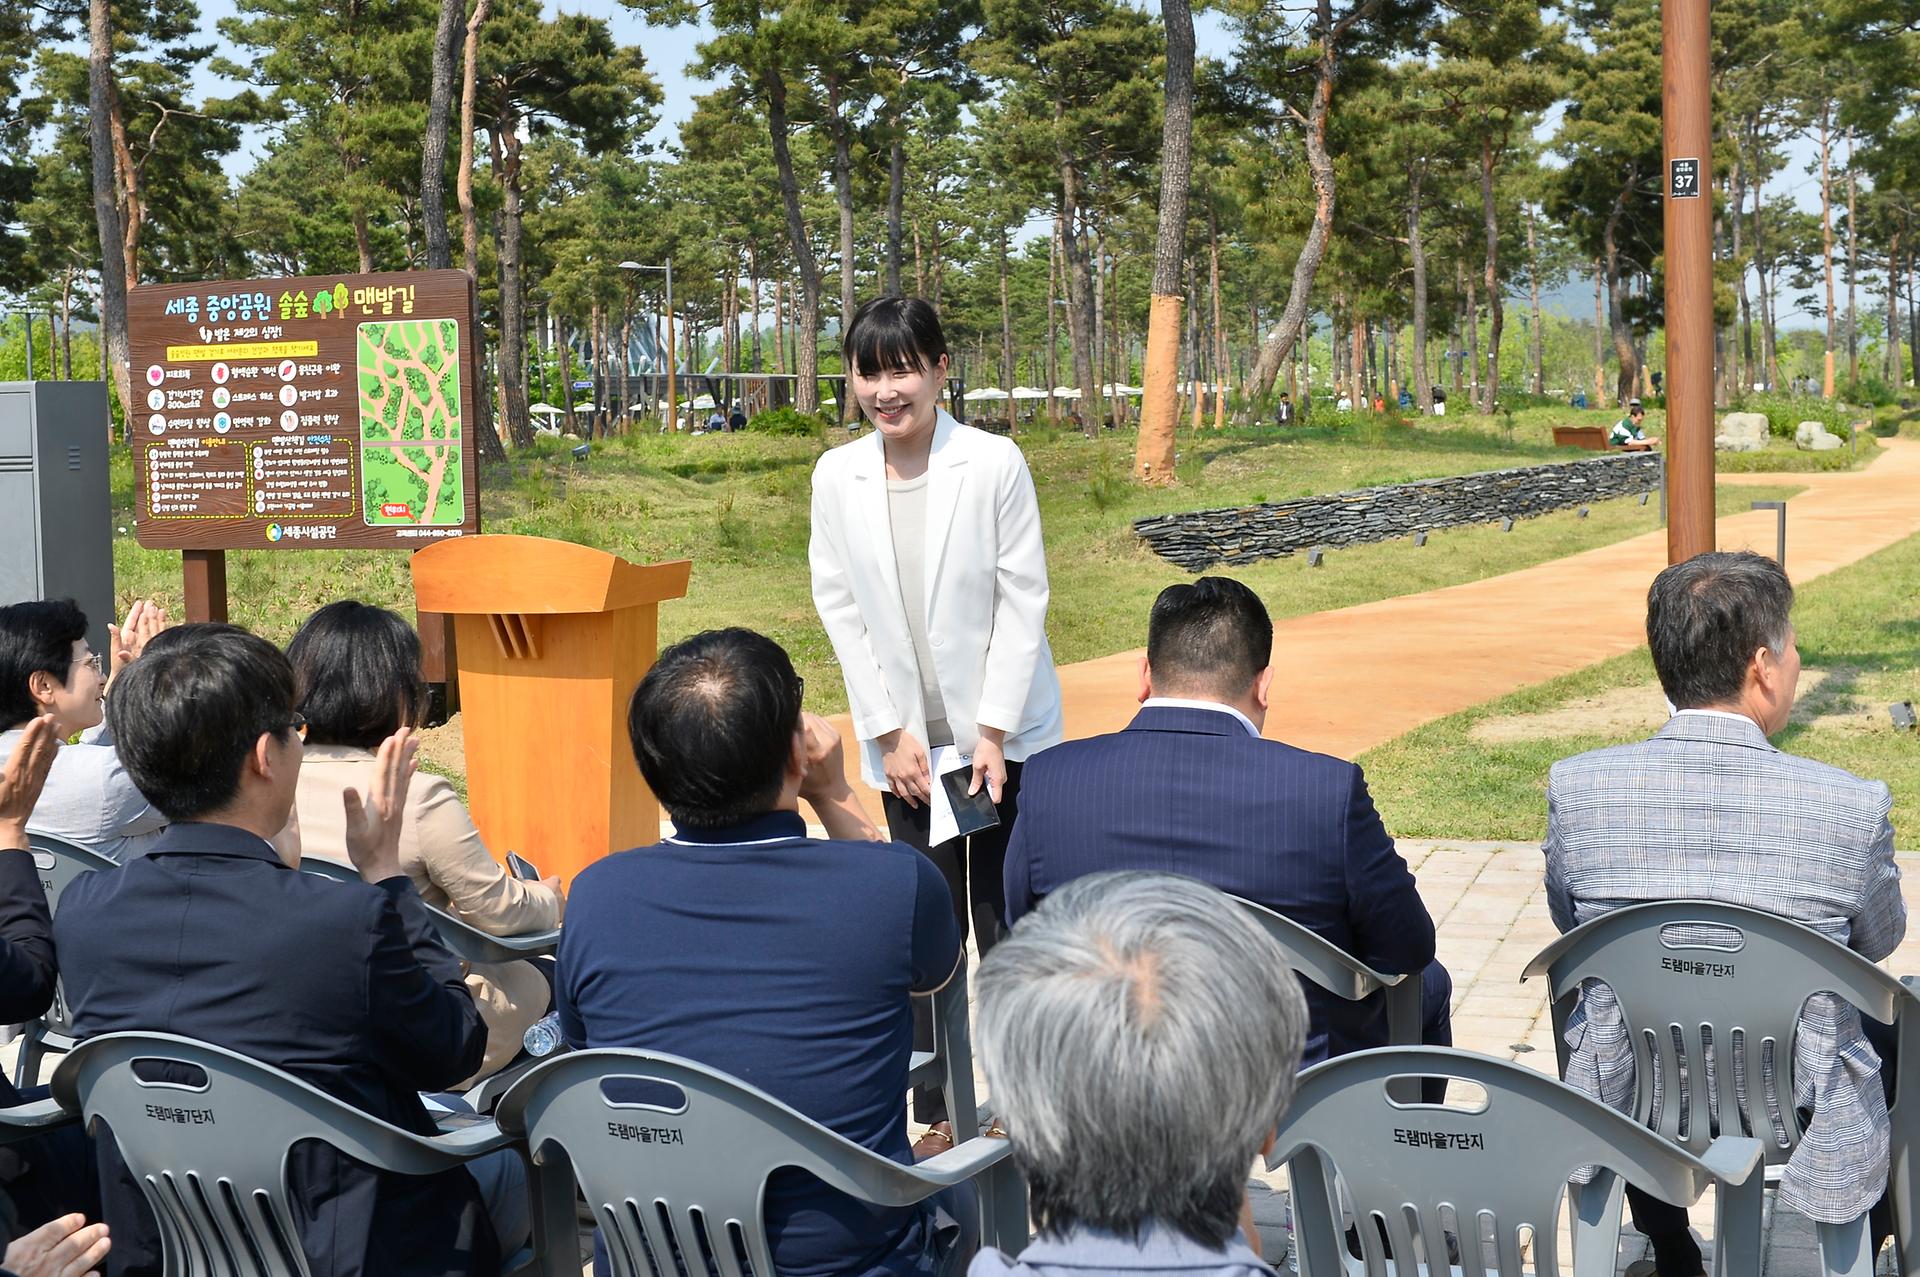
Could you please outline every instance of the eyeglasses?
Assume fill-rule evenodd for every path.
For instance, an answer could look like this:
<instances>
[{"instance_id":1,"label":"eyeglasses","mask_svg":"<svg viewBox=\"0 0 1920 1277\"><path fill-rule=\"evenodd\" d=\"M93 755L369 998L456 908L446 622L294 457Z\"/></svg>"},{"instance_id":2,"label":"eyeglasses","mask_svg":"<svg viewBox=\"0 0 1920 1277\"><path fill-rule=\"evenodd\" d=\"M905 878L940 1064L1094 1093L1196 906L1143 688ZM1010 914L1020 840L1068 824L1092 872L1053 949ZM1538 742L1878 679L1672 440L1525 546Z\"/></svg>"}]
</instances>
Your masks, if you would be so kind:
<instances>
[{"instance_id":1,"label":"eyeglasses","mask_svg":"<svg viewBox=\"0 0 1920 1277\"><path fill-rule=\"evenodd\" d=\"M104 676L106 672L103 656L97 653L89 653L88 655L77 659L74 665L89 665L97 675Z\"/></svg>"},{"instance_id":2,"label":"eyeglasses","mask_svg":"<svg viewBox=\"0 0 1920 1277\"><path fill-rule=\"evenodd\" d=\"M293 731L303 743L306 739L308 730L308 721L300 714L296 712L292 715L292 720L282 731Z\"/></svg>"}]
</instances>

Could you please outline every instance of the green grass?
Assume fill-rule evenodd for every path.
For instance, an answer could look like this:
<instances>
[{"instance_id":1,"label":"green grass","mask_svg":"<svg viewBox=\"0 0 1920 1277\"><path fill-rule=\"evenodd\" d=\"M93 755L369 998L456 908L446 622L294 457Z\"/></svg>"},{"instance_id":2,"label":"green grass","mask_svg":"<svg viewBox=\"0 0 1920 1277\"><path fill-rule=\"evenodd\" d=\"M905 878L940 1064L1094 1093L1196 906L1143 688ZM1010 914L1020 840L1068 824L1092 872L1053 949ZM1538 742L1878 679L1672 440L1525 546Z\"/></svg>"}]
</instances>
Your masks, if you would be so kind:
<instances>
[{"instance_id":1,"label":"green grass","mask_svg":"<svg viewBox=\"0 0 1920 1277\"><path fill-rule=\"evenodd\" d=\"M1146 491L1129 481L1133 436L1028 431L1021 438L1039 489L1053 589L1049 631L1058 661L1073 662L1141 646L1150 601L1164 586L1191 577L1145 550L1129 529L1134 518L1174 511L1249 504L1331 491L1591 456L1550 445L1551 426L1611 414L1530 408L1505 419L1457 418L1411 425L1378 418L1320 414L1312 427L1282 431L1274 426L1181 434L1176 488ZM696 438L635 435L597 444L585 463L570 458L571 440L545 440L482 475L483 528L577 541L639 561L693 558L689 597L661 609L663 639L735 623L759 629L786 645L824 713L845 708L842 684L812 606L806 557L811 469L823 446L818 440L748 433ZM1519 523L1509 535L1489 526L1436 533L1424 549L1403 541L1329 552L1321 570L1296 557L1233 569L1281 618L1454 584L1526 567L1655 529L1658 505L1629 500L1598 504L1584 521L1569 511ZM350 596L412 613L406 557L397 551L231 551L227 556L232 619L281 642L319 605ZM140 548L131 537L131 472L124 451L115 450L116 579L121 601L153 596L178 614L182 603L178 554ZM1750 487L1722 494L1723 510L1742 509L1762 492Z\"/></svg>"},{"instance_id":2,"label":"green grass","mask_svg":"<svg viewBox=\"0 0 1920 1277\"><path fill-rule=\"evenodd\" d=\"M1913 847L1920 822L1920 736L1893 730L1885 707L1896 701L1920 699L1920 535L1813 581L1799 591L1794 618L1805 673L1791 723L1774 742L1789 752L1809 756L1888 783L1895 797L1893 819L1899 846ZM1428 724L1361 756L1387 826L1402 836L1530 840L1544 837L1547 768L1559 757L1645 737L1645 730L1575 730L1512 743L1495 743L1475 738L1475 725L1561 710L1620 689L1644 689L1644 698L1630 692L1626 698L1653 708L1661 704L1650 656L1642 649Z\"/></svg>"}]
</instances>

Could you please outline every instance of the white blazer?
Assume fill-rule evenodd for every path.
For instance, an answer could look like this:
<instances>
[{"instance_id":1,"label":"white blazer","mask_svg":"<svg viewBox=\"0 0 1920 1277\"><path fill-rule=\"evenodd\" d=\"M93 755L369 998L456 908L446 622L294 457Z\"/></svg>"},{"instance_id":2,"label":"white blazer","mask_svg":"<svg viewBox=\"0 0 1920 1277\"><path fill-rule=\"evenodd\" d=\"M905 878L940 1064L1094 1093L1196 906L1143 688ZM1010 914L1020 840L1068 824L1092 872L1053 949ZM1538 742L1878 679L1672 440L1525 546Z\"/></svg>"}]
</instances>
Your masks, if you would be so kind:
<instances>
[{"instance_id":1,"label":"white blazer","mask_svg":"<svg viewBox=\"0 0 1920 1277\"><path fill-rule=\"evenodd\" d=\"M928 642L954 742L963 755L974 751L982 725L1005 730L1005 758L1017 762L1062 740L1061 692L1044 628L1049 592L1036 494L1024 457L1014 442L961 424L942 409L935 427L929 463L924 563ZM877 737L903 727L925 744L926 726L920 679L898 579L881 436L878 431L825 453L814 470L810 556L814 602L841 666L868 785L885 790Z\"/></svg>"}]
</instances>

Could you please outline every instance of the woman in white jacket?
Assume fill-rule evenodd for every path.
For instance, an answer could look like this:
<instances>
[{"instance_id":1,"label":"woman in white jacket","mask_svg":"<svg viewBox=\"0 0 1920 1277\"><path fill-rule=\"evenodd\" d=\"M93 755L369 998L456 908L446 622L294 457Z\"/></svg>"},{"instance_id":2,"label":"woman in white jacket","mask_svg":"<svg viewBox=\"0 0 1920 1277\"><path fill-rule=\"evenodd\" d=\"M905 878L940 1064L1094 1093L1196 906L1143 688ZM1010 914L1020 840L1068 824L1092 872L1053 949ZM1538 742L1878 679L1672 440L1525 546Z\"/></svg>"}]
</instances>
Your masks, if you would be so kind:
<instances>
[{"instance_id":1,"label":"woman in white jacket","mask_svg":"<svg viewBox=\"0 0 1920 1277\"><path fill-rule=\"evenodd\" d=\"M874 431L823 456L814 473L810 554L814 602L841 666L867 783L882 791L891 836L921 849L943 869L964 934L970 911L978 950L986 952L1005 928L1002 868L1008 832L1016 816L1020 761L1062 739L1060 692L1045 631L1048 585L1036 495L1023 455L1013 442L963 425L939 407L950 363L938 315L925 300L892 296L870 300L854 315L843 341L849 385ZM984 787L996 803L1000 825L932 846L929 802L937 800L930 752L946 745L970 767L969 793Z\"/></svg>"}]
</instances>

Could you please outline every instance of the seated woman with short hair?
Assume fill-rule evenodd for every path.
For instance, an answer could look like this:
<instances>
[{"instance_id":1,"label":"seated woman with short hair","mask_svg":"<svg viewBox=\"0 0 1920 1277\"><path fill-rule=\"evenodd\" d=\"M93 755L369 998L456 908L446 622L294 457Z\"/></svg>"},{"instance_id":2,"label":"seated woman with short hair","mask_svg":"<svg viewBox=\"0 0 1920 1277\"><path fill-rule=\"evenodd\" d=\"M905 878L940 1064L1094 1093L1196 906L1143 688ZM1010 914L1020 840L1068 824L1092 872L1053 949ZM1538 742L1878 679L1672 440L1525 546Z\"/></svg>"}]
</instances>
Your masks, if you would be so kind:
<instances>
[{"instance_id":1,"label":"seated woman with short hair","mask_svg":"<svg viewBox=\"0 0 1920 1277\"><path fill-rule=\"evenodd\" d=\"M420 724L426 712L428 689L422 672L420 641L412 626L398 614L353 600L323 606L303 625L286 650L295 672L299 711L307 721L306 745L289 832L301 854L347 862L341 791L370 784L378 743L403 726ZM447 779L422 770L409 788L399 849L401 865L426 903L453 913L492 935L510 935L551 929L561 922L565 901L558 876L531 883L512 876L491 856L459 795ZM488 1030L487 1050L481 1071L454 1089L464 1089L504 1067L520 1052L524 1033L550 1009L551 980L531 961L473 965L466 981Z\"/></svg>"},{"instance_id":2,"label":"seated woman with short hair","mask_svg":"<svg viewBox=\"0 0 1920 1277\"><path fill-rule=\"evenodd\" d=\"M134 604L123 627L110 626L110 653L94 654L87 640L88 618L72 600L23 601L0 609L0 741L0 757L13 748L32 719L50 714L57 739L72 742L59 750L28 824L29 832L53 836L121 862L141 853L159 837L169 823L129 779L104 723L104 703L114 676L143 651L146 640L167 626L166 613L144 599Z\"/></svg>"},{"instance_id":3,"label":"seated woman with short hair","mask_svg":"<svg viewBox=\"0 0 1920 1277\"><path fill-rule=\"evenodd\" d=\"M1091 1273L1197 1277L1246 1277L1273 1272L1258 1257L1245 1183L1255 1155L1271 1151L1275 1128L1292 1101L1307 1021L1305 999L1278 946L1223 893L1195 879L1157 872L1121 871L1084 876L1053 892L983 958L976 982L976 1054L1029 1189L1038 1236L1017 1258L985 1249L973 1260L969 1277L1087 1277Z\"/></svg>"}]
</instances>

